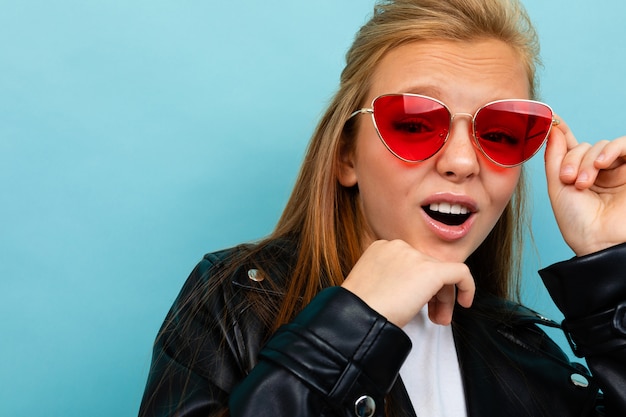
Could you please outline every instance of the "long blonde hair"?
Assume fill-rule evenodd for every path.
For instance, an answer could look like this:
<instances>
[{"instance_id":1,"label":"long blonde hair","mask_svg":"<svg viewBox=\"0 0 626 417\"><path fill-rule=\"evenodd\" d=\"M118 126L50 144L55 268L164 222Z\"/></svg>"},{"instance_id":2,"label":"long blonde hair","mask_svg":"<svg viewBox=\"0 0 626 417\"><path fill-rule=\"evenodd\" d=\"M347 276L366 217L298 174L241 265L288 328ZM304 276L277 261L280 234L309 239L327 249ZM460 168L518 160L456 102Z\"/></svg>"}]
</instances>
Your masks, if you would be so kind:
<instances>
[{"instance_id":1,"label":"long blonde hair","mask_svg":"<svg viewBox=\"0 0 626 417\"><path fill-rule=\"evenodd\" d=\"M290 198L274 231L264 243L287 236L296 236L299 253L296 264L289 278L286 295L275 319L274 327L286 322L324 287L340 285L362 253L361 239L364 222L358 203L358 191L354 188L345 188L338 183L336 175L341 148L352 146L353 138L346 120L354 110L361 107L370 87L372 72L383 56L392 49L410 42L433 40L469 41L488 38L502 40L517 52L527 71L531 99L536 97L535 69L539 61L539 49L536 34L522 5L515 0L396 0L380 2L375 6L373 16L360 30L347 54L339 88L320 121L312 137L297 180ZM524 178L523 172L514 195L495 227L483 243L467 261L477 281L478 288L499 296L516 299L519 291L519 260L521 256L521 228L524 217Z\"/></svg>"}]
</instances>

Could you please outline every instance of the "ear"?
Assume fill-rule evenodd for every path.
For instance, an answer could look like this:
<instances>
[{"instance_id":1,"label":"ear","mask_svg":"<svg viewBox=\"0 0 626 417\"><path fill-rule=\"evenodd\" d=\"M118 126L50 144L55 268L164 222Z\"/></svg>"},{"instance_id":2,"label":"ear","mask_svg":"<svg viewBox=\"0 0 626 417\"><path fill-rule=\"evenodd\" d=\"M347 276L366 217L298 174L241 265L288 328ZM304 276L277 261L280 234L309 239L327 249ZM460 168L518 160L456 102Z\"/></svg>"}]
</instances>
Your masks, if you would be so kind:
<instances>
[{"instance_id":1,"label":"ear","mask_svg":"<svg viewBox=\"0 0 626 417\"><path fill-rule=\"evenodd\" d=\"M341 185L348 188L356 185L358 181L355 166L355 143L349 143L343 138L342 138L340 147L339 156L337 178Z\"/></svg>"}]
</instances>

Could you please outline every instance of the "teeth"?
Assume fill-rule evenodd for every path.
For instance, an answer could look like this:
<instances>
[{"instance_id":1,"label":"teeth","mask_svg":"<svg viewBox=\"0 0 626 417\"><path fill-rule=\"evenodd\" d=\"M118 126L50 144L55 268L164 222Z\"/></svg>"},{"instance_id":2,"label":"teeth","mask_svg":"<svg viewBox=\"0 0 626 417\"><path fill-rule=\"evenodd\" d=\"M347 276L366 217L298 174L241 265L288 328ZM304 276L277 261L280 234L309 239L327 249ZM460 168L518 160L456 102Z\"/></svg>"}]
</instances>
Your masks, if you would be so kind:
<instances>
[{"instance_id":1,"label":"teeth","mask_svg":"<svg viewBox=\"0 0 626 417\"><path fill-rule=\"evenodd\" d=\"M439 212L445 214L464 215L469 213L469 209L466 207L459 204L450 204L445 202L443 203L434 203L430 204L429 209L432 211Z\"/></svg>"}]
</instances>

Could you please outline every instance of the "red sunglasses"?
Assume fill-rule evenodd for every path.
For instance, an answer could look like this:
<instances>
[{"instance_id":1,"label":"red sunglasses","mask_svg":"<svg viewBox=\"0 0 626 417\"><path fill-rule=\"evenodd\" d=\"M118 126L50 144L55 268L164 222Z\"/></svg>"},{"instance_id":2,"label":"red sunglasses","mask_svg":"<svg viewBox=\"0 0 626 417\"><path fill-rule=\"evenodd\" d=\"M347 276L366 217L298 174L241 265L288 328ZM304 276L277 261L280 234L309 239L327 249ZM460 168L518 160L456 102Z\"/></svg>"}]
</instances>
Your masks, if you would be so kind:
<instances>
[{"instance_id":1,"label":"red sunglasses","mask_svg":"<svg viewBox=\"0 0 626 417\"><path fill-rule=\"evenodd\" d=\"M358 114L370 113L376 130L380 138L389 151L401 160L408 162L417 162L426 160L436 154L444 145L449 136L452 123L456 116L468 116L472 119L473 136L478 148L492 162L503 167L513 167L530 159L541 147L546 140L553 125L560 123L554 118L552 109L547 105L538 101L515 99L494 101L483 106L473 115L466 113L452 114L448 107L440 101L430 97L414 94L388 94L379 96L373 100L371 108L363 108L352 113L349 119Z\"/></svg>"}]
</instances>

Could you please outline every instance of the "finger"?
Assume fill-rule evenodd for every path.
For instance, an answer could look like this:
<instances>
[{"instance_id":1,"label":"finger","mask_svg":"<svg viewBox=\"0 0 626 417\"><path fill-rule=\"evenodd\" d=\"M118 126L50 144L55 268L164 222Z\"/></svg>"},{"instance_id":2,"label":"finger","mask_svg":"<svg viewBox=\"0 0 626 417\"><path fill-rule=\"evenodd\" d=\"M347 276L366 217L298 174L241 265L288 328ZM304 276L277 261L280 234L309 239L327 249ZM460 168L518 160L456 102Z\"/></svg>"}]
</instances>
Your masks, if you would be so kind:
<instances>
[{"instance_id":1,"label":"finger","mask_svg":"<svg viewBox=\"0 0 626 417\"><path fill-rule=\"evenodd\" d=\"M591 147L591 145L587 143L581 143L570 149L567 152L563 157L559 171L559 178L562 183L567 184L574 184L577 180L581 172L580 170L583 159Z\"/></svg>"},{"instance_id":2,"label":"finger","mask_svg":"<svg viewBox=\"0 0 626 417\"><path fill-rule=\"evenodd\" d=\"M455 293L454 286L450 285L445 285L428 303L428 312L429 318L433 323L443 325L448 325L451 323L455 300Z\"/></svg>"},{"instance_id":3,"label":"finger","mask_svg":"<svg viewBox=\"0 0 626 417\"><path fill-rule=\"evenodd\" d=\"M599 170L594 185L607 188L613 188L626 185L626 136L616 139L608 143L603 149L596 159L595 166Z\"/></svg>"},{"instance_id":4,"label":"finger","mask_svg":"<svg viewBox=\"0 0 626 417\"><path fill-rule=\"evenodd\" d=\"M475 282L468 269L465 264L460 264L459 272L453 276L461 277L460 279L456 279L454 284L450 284L444 285L428 303L428 307L429 317L434 324L448 325L451 321L455 303L455 299L461 306L468 308L472 305L476 289Z\"/></svg>"},{"instance_id":5,"label":"finger","mask_svg":"<svg viewBox=\"0 0 626 417\"><path fill-rule=\"evenodd\" d=\"M462 306L467 308L471 307L475 295L476 287L474 279L467 265L463 263L453 263L448 264L449 270L449 275L446 276L447 278L444 283L451 286L456 289L455 300Z\"/></svg>"},{"instance_id":6,"label":"finger","mask_svg":"<svg viewBox=\"0 0 626 417\"><path fill-rule=\"evenodd\" d=\"M546 149L546 167L549 176L548 181L552 180L555 186L560 185L557 181L566 184L572 184L576 181L579 171L580 164L585 153L591 145L585 144L580 144L567 124L563 120L559 120L559 124L552 129L550 135Z\"/></svg>"},{"instance_id":7,"label":"finger","mask_svg":"<svg viewBox=\"0 0 626 417\"><path fill-rule=\"evenodd\" d=\"M562 121L559 125L554 127L551 131L547 142L544 156L547 181L549 189L557 190L556 189L561 186L560 173L562 161L566 154L568 149L567 143L566 132L569 132L569 127Z\"/></svg>"},{"instance_id":8,"label":"finger","mask_svg":"<svg viewBox=\"0 0 626 417\"><path fill-rule=\"evenodd\" d=\"M596 143L585 153L580 163L577 177L575 183L577 189L585 189L590 187L598 182L598 178L601 174L600 170L615 170L625 164L624 156L626 155L626 136L612 141L603 140Z\"/></svg>"},{"instance_id":9,"label":"finger","mask_svg":"<svg viewBox=\"0 0 626 417\"><path fill-rule=\"evenodd\" d=\"M567 149L571 149L578 145L578 142L572 131L567 123L563 120L559 118L555 115L556 120L558 120L558 123L553 130L559 130L564 136L566 143Z\"/></svg>"},{"instance_id":10,"label":"finger","mask_svg":"<svg viewBox=\"0 0 626 417\"><path fill-rule=\"evenodd\" d=\"M588 188L594 184L600 169L596 165L597 160L603 152L609 142L607 141L601 141L591 146L591 145L584 148L588 148L580 158L578 172L575 179L575 186L579 189L584 189Z\"/></svg>"},{"instance_id":11,"label":"finger","mask_svg":"<svg viewBox=\"0 0 626 417\"><path fill-rule=\"evenodd\" d=\"M595 167L599 169L613 169L625 163L626 151L626 136L623 136L607 143L595 160Z\"/></svg>"},{"instance_id":12,"label":"finger","mask_svg":"<svg viewBox=\"0 0 626 417\"><path fill-rule=\"evenodd\" d=\"M476 287L474 279L470 275L469 279L462 280L456 284L457 293L456 294L456 299L459 304L464 307L467 308L471 307L475 295Z\"/></svg>"}]
</instances>

